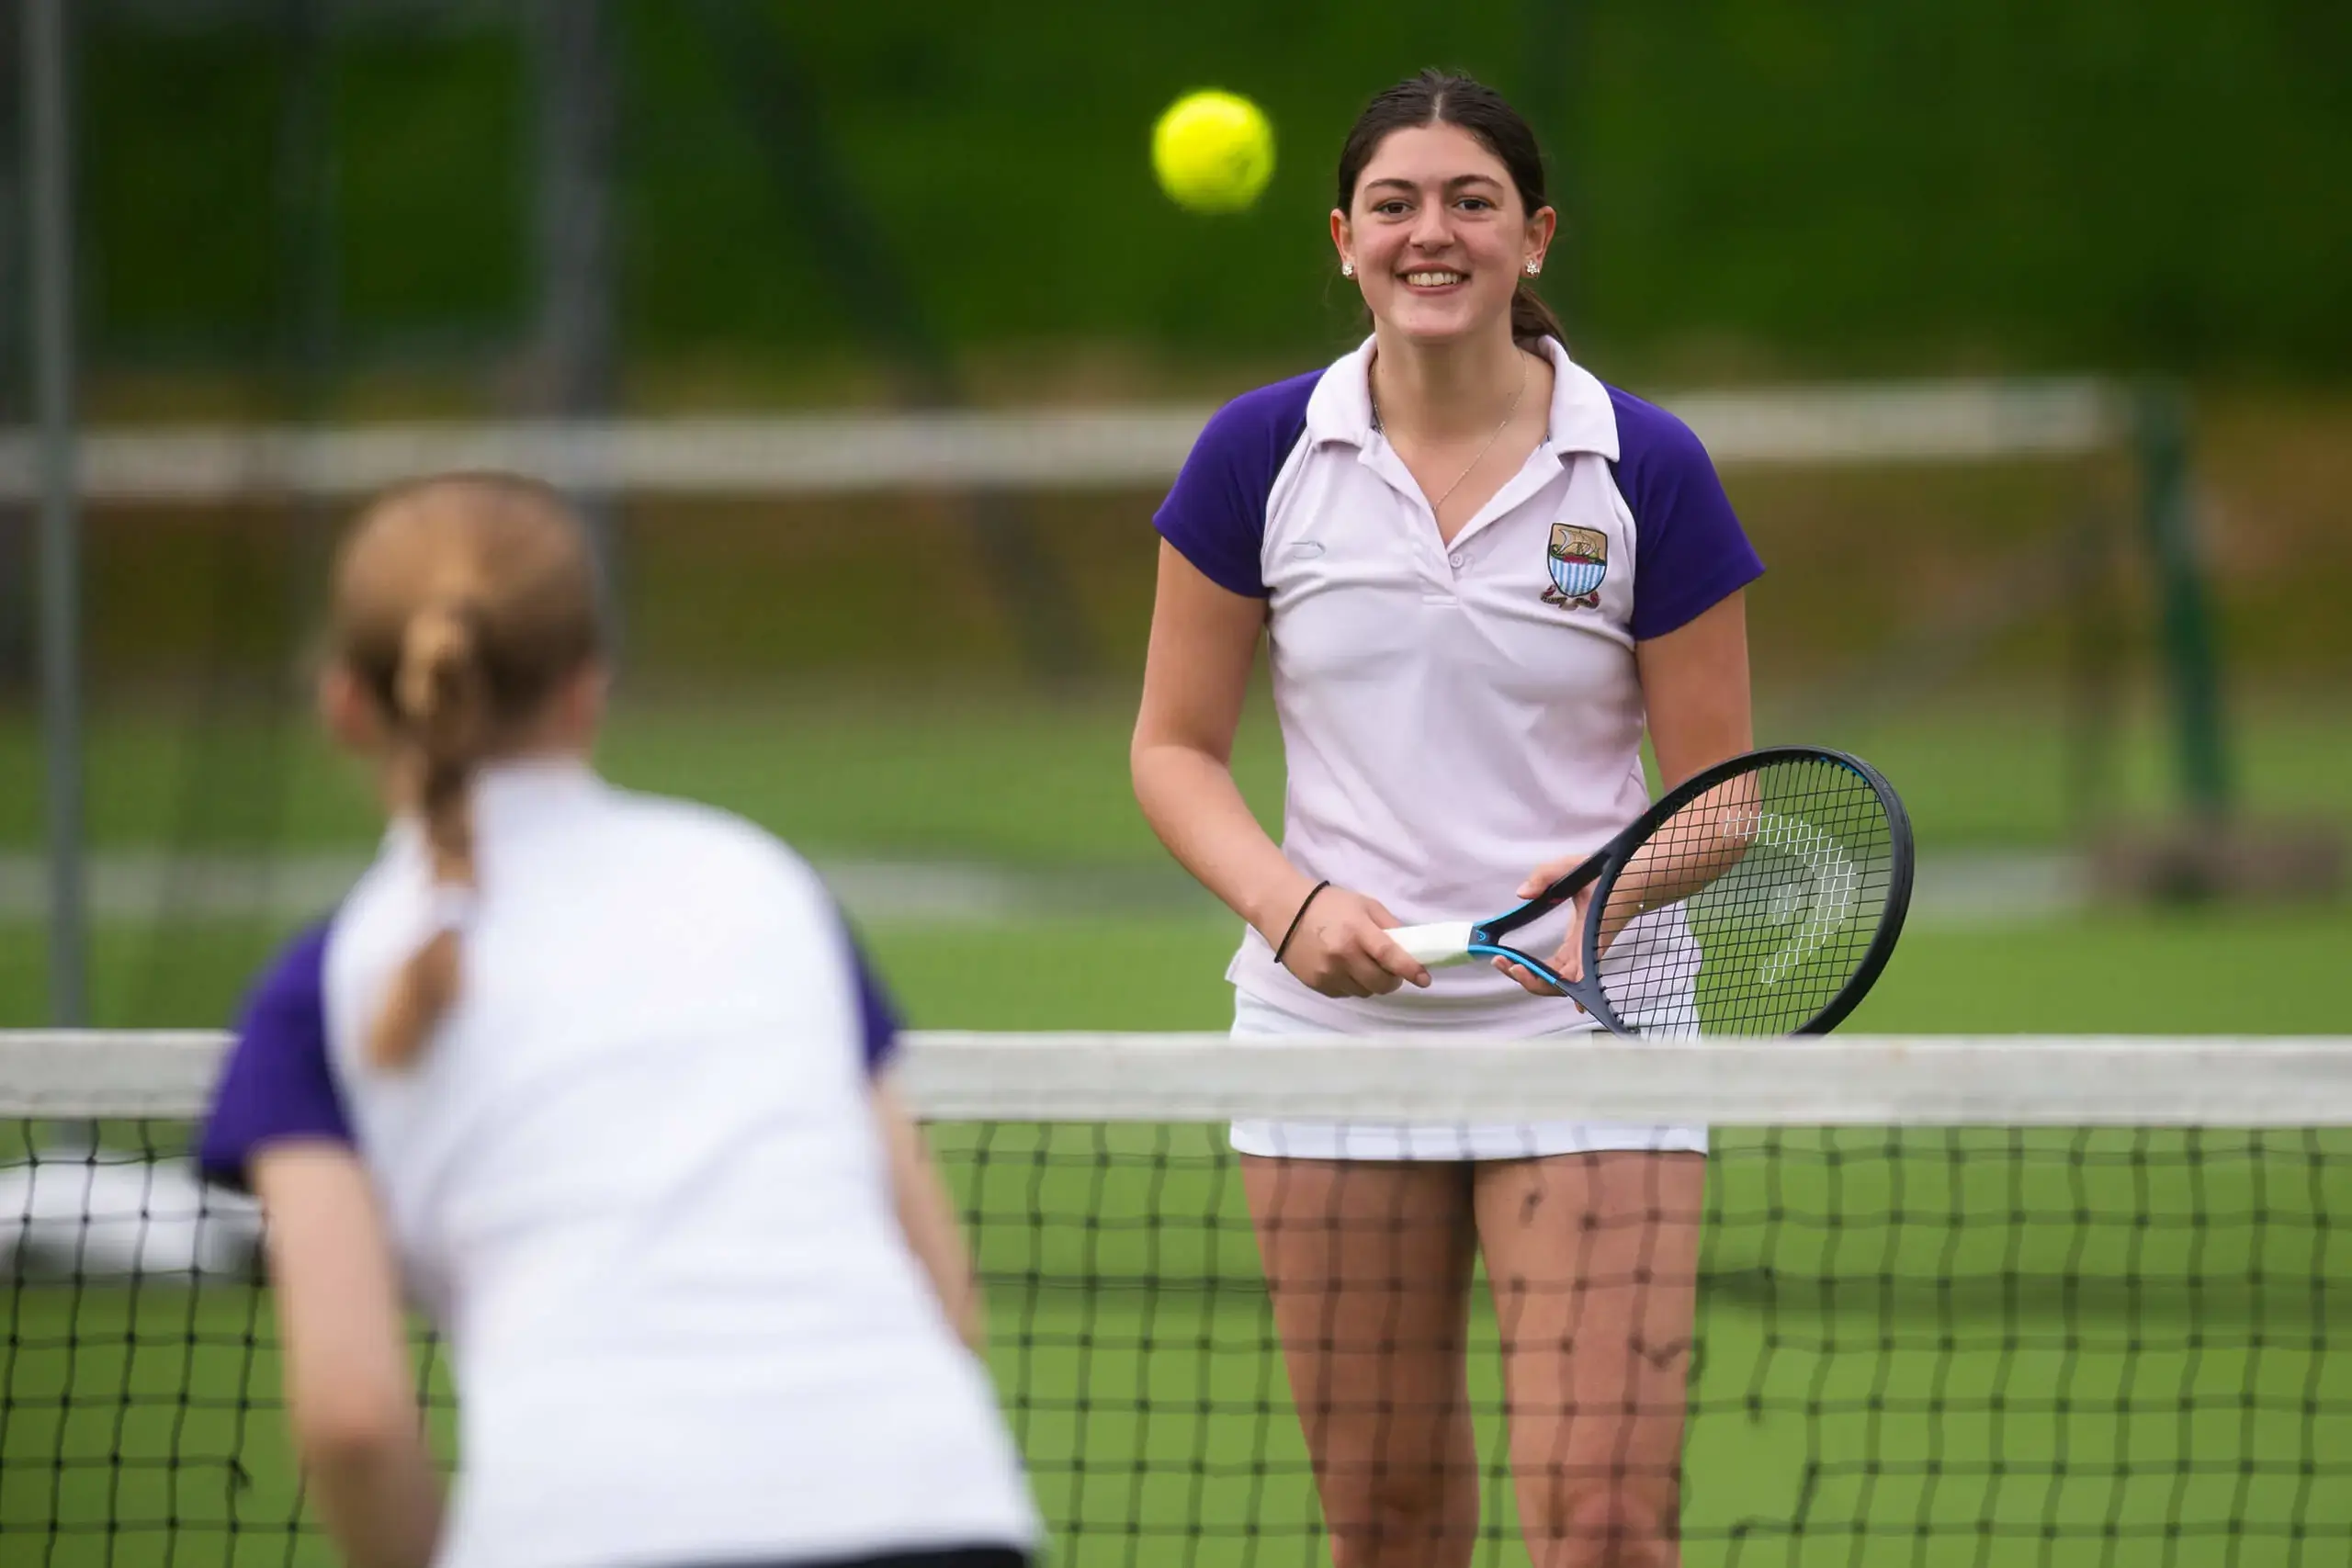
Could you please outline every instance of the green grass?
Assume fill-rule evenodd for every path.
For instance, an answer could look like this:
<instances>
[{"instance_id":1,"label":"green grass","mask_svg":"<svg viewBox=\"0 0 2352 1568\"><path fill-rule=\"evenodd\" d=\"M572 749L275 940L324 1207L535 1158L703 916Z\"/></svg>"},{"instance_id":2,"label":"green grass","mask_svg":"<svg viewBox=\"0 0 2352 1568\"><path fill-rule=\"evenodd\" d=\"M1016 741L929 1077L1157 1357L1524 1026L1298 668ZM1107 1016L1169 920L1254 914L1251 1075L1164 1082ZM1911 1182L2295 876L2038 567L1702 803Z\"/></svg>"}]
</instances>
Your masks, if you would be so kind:
<instances>
[{"instance_id":1,"label":"green grass","mask_svg":"<svg viewBox=\"0 0 2352 1568\"><path fill-rule=\"evenodd\" d=\"M2331 910L2252 910L2115 915L1982 931L1918 930L1906 933L1880 984L1843 1028L1850 1032L2338 1033L2352 1032L2352 976L2344 960L2352 950L2352 910L2339 906Z\"/></svg>"},{"instance_id":2,"label":"green grass","mask_svg":"<svg viewBox=\"0 0 2352 1568\"><path fill-rule=\"evenodd\" d=\"M2352 1030L2352 908L2113 914L1987 930L1914 929L1905 934L1888 969L1847 1030L1888 1032L2312 1033ZM1011 1031L1064 1028L1159 1030L1223 1028L1230 1020L1230 992L1221 977L1239 927L1225 919L1182 916L874 927L865 934L917 1026ZM249 976L286 933L281 922L107 928L96 932L94 993L97 1022L109 1027L217 1026L226 1023ZM42 1018L42 933L34 926L0 924L0 1027L34 1027Z\"/></svg>"},{"instance_id":3,"label":"green grass","mask_svg":"<svg viewBox=\"0 0 2352 1568\"><path fill-rule=\"evenodd\" d=\"M2352 1031L2352 908L2325 912L2208 911L2034 922L2002 931L1915 930L1905 935L1883 978L1845 1030L1893 1033L2339 1033ZM1230 991L1221 977L1239 927L1225 920L1166 919L1024 924L1006 927L880 927L869 934L879 963L903 997L914 1023L926 1027L1017 1030L1076 1027L1112 1029L1221 1029L1230 1022Z\"/></svg>"},{"instance_id":4,"label":"green grass","mask_svg":"<svg viewBox=\"0 0 2352 1568\"><path fill-rule=\"evenodd\" d=\"M2067 1567L2123 1561L2261 1564L2301 1562L2277 1531L2298 1520L2324 1557L2352 1532L2352 1359L2328 1344L2329 1288L2352 1278L2352 1235L2331 1222L2352 1200L2352 1143L2335 1134L1883 1133L1724 1134L1712 1169L1699 1365L1691 1393L1687 1528L1691 1562L1954 1564L2030 1559ZM935 1132L990 1279L995 1368L1063 1562L1313 1562L1314 1503L1230 1164L1210 1129L999 1126ZM0 1529L52 1565L285 1562L293 1500L266 1298L244 1285L105 1287L23 1278L0 1293L10 1353L0 1402ZM1487 1475L1487 1562L1520 1562L1502 1470L1492 1317L1481 1308L1472 1359ZM2185 1527L2176 1557L2151 1558L2167 1524ZM329 1561L312 1540L292 1560Z\"/></svg>"},{"instance_id":5,"label":"green grass","mask_svg":"<svg viewBox=\"0 0 2352 1568\"><path fill-rule=\"evenodd\" d=\"M1161 864L1165 855L1137 814L1126 779L1132 699L1117 691L1051 702L1018 694L890 690L860 694L789 693L725 703L623 705L611 727L601 760L615 779L639 787L688 795L741 811L813 852L967 859L1024 864ZM370 798L356 771L329 755L291 706L267 716L199 715L177 722L154 712L102 709L89 735L87 817L96 846L274 851L364 845L375 831ZM1881 765L1907 800L1925 851L2060 843L2075 826L2064 725L2046 699L2023 696L1951 703L1867 720L1763 719L1761 738L1846 745ZM2352 831L2352 704L2249 704L2236 725L2238 787L2248 813L2316 818ZM2170 736L2144 713L2119 723L2108 795L2114 815L2159 816L2172 805ZM38 733L28 715L0 713L0 848L38 846L41 833ZM1279 813L1282 773L1271 711L1261 700L1252 705L1237 749L1237 774L1263 818Z\"/></svg>"},{"instance_id":6,"label":"green grass","mask_svg":"<svg viewBox=\"0 0 2352 1568\"><path fill-rule=\"evenodd\" d=\"M2311 1533L2302 1561L2340 1560L2352 1541L2352 1359L2328 1345L2317 1280L2349 1280L2352 1147L2343 1137L2178 1135L1883 1133L1721 1134L1690 1450L1689 1561L1706 1563L2296 1562L2290 1540L2228 1532L2299 1517ZM1312 1498L1229 1163L1207 1128L1040 1129L940 1129L991 1279L997 1366L1065 1563L1306 1563L1318 1560ZM242 1285L123 1288L0 1276L0 1560L46 1564L327 1562L322 1546L284 1537L293 1502L264 1300ZM605 756L615 777L733 805L820 853L933 856L1026 864L1145 865L1161 857L1125 795L1122 704L795 702L624 716ZM1851 1028L1889 1032L2341 1032L2352 1024L2352 908L2097 915L1977 931L1916 927ZM865 935L919 1027L1221 1029L1233 921L1177 915L880 927ZM95 737L93 829L101 843L274 851L363 845L373 828L359 784L295 730L115 721ZM1887 768L1914 805L1928 849L2058 841L2067 819L2053 733L1991 709L1840 736ZM117 1026L221 1023L285 921L171 922L95 932L98 1018ZM2268 808L2347 817L2338 780L2352 762L2352 724L2280 711L2248 731L2248 793ZM41 931L0 924L0 1027L41 1020ZM37 842L29 731L0 722L0 846ZM1262 711L1245 736L1241 772L1262 809L1280 787ZM2154 803L2163 773L2158 737L2143 732L2124 749L2133 800ZM1490 1319L1475 1368L1488 1464L1499 1454ZM1513 1562L1508 1487L1488 1474L1490 1560ZM2132 1533L2171 1521L2187 1530L2170 1544Z\"/></svg>"},{"instance_id":7,"label":"green grass","mask_svg":"<svg viewBox=\"0 0 2352 1568\"><path fill-rule=\"evenodd\" d=\"M2293 1563L2286 1540L2230 1534L2299 1517L2324 1555L2352 1531L2352 1490L2338 1456L2352 1450L2352 1359L2328 1346L2325 1314L2352 1274L2352 1144L2343 1135L1927 1133L1720 1133L1689 1464L1691 1562L1963 1564L2028 1551L2058 1568L2146 1559L2152 1540L2099 1533L2189 1525L2172 1562ZM1065 1562L1309 1562L1314 1506L1229 1164L1210 1128L938 1129L990 1276L998 1370ZM264 1300L242 1286L124 1288L0 1277L0 1531L48 1565L329 1562L316 1540L288 1549L292 1495ZM1855 1026L1888 1030L2342 1030L2352 918L2211 913L1973 932L1915 931ZM1184 919L878 928L868 936L918 1024L989 1029L1221 1027L1229 922ZM115 1021L212 1022L275 929L215 926L102 934L100 977ZM1477 1369L1491 1561L1516 1561L1499 1441L1489 1318ZM39 943L20 927L0 942L0 1017L28 1017Z\"/></svg>"},{"instance_id":8,"label":"green grass","mask_svg":"<svg viewBox=\"0 0 2352 1568\"><path fill-rule=\"evenodd\" d=\"M690 795L744 813L812 852L955 857L1027 863L1157 862L1163 854L1135 807L1125 772L1131 709L1105 699L1052 705L1017 697L923 699L900 695L864 703L838 696L781 697L772 703L624 710L610 728L599 761L613 778L632 786ZM365 844L375 831L372 803L356 769L329 754L298 716L174 724L146 714L102 717L89 737L89 834L95 845L302 849ZM40 843L38 735L20 717L0 717L0 845ZM1244 784L1260 802L1278 801L1281 778L1270 726L1259 719L1245 748Z\"/></svg>"}]
</instances>

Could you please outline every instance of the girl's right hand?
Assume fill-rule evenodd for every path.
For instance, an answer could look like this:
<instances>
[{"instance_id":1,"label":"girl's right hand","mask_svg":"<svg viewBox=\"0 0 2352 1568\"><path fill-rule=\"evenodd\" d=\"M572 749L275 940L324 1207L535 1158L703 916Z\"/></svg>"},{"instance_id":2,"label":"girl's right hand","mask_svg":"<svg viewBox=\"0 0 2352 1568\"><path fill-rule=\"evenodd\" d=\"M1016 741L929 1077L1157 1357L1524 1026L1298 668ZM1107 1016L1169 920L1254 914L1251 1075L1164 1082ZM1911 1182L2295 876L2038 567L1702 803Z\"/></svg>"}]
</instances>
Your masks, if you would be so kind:
<instances>
[{"instance_id":1,"label":"girl's right hand","mask_svg":"<svg viewBox=\"0 0 2352 1568\"><path fill-rule=\"evenodd\" d=\"M1427 969L1387 935L1388 930L1404 924L1374 899L1334 885L1315 895L1283 953L1282 965L1312 989L1330 997L1365 997L1390 993L1404 982L1426 988L1431 982Z\"/></svg>"}]
</instances>

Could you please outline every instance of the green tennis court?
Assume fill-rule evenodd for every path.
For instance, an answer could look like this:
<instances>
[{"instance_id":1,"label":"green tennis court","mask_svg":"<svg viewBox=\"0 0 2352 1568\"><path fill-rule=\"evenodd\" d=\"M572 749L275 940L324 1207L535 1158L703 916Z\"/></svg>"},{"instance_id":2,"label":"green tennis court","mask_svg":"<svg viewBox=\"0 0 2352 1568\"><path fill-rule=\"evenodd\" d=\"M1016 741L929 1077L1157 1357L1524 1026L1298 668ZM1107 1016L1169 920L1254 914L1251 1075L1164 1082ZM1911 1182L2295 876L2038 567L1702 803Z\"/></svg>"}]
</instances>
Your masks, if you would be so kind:
<instances>
[{"instance_id":1,"label":"green tennis court","mask_svg":"<svg viewBox=\"0 0 2352 1568\"><path fill-rule=\"evenodd\" d=\"M2330 1345L2330 1295L2352 1271L2352 1238L2335 1219L2352 1201L2352 1144L2344 1134L1883 1132L1725 1135L1714 1166L1685 1522L1692 1562L2121 1562L2281 1563L2317 1561L2352 1537L2352 1493L2341 1460L2352 1440L2352 1359ZM1076 1563L1317 1562L1314 1502L1233 1179L1210 1129L998 1126L939 1130L989 1274L995 1363L1064 1561ZM23 1278L0 1297L9 1347L0 1529L25 1544L20 1561L55 1565L329 1561L316 1538L291 1550L284 1529L295 1506L265 1296L235 1284L112 1286ZM1491 1317L1481 1308L1474 1363L1488 1479L1487 1561L1516 1561L1498 1437ZM2259 1522L2293 1517L2306 1539L2260 1535Z\"/></svg>"},{"instance_id":2,"label":"green tennis court","mask_svg":"<svg viewBox=\"0 0 2352 1568\"><path fill-rule=\"evenodd\" d=\"M1165 863L1129 793L1126 758L1134 697L1124 689L1052 699L1015 690L794 687L724 699L656 694L623 701L602 755L620 782L707 800L748 815L808 850L1048 864ZM90 834L96 848L289 852L366 844L372 837L369 798L353 771L332 757L290 701L266 710L181 711L129 702L100 711L89 739ZM1845 746L1879 765L1905 797L1926 852L2060 844L2075 829L2066 713L2060 695L2030 690L1984 692L1826 722L1800 712L1762 715L1759 739ZM2233 717L2244 808L2250 814L2352 822L2343 780L2352 770L2352 705L2340 692L2274 693L2244 704ZM2112 810L2127 820L2160 817L2174 806L2172 734L2152 702L2118 713L2108 765ZM39 737L30 714L0 708L0 849L35 850L40 842ZM1263 702L1254 705L1236 750L1238 778L1262 812L1277 807L1281 785L1278 738Z\"/></svg>"},{"instance_id":3,"label":"green tennis court","mask_svg":"<svg viewBox=\"0 0 2352 1568\"><path fill-rule=\"evenodd\" d=\"M1848 1131L1722 1137L1690 1449L1691 1562L2129 1562L2166 1548L2134 1520L2180 1526L2174 1562L2298 1563L2352 1538L2352 1483L2322 1456L2352 1450L2352 1360L2330 1345L2327 1312L2352 1270L2352 1144L2345 1134ZM938 1134L990 1274L996 1361L1065 1562L1314 1562L1313 1500L1230 1165L1211 1128L944 1127ZM46 1564L283 1562L293 1495L264 1297L235 1284L107 1283L27 1275L0 1284L9 1363L0 1385L0 1526ZM1857 1026L1879 1030L2318 1031L2338 1022L2352 920L2237 914L1914 933ZM1228 921L1151 919L881 927L872 940L919 1023L988 1029L1216 1027ZM222 925L194 929L187 974L226 977L273 933ZM1492 1351L1478 1359L1489 1472L1498 1454ZM100 945L124 981L143 965L147 932ZM1507 1483L1489 1473L1489 1551L1509 1540ZM2308 1540L2247 1534L2230 1521L2292 1518ZM195 994L147 998L173 1020L203 1017ZM313 1539L292 1560L328 1561Z\"/></svg>"}]
</instances>

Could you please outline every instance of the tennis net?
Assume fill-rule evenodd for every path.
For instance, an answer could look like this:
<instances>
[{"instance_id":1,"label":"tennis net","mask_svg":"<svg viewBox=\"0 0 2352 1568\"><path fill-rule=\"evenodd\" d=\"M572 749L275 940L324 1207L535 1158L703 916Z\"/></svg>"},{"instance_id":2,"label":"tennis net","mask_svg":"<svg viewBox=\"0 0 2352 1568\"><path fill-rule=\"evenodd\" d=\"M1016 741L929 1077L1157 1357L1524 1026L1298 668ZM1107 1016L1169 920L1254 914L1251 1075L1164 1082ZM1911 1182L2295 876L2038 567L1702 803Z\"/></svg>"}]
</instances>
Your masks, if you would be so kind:
<instances>
[{"instance_id":1,"label":"tennis net","mask_svg":"<svg viewBox=\"0 0 2352 1568\"><path fill-rule=\"evenodd\" d=\"M930 1035L913 1037L901 1072L959 1198L989 1296L993 1363L1061 1563L1327 1562L1343 1499L1369 1495L1335 1456L1321 1503L1301 1423L1371 1435L1356 1461L1411 1483L1447 1472L1450 1451L1399 1455L1405 1437L1441 1429L1394 1376L1412 1336L1392 1313L1351 1374L1331 1360L1324 1401L1301 1400L1301 1348L1343 1351L1340 1294L1410 1287L1425 1212L1362 1166L1311 1191L1295 1163L1248 1176L1226 1146L1223 1120L1537 1123L1711 1124L1703 1188L1647 1174L1611 1207L1586 1201L1600 1164L1572 1155L1467 1197L1493 1240L1459 1344L1477 1460L1453 1473L1478 1520L1396 1561L1506 1562L1572 1562L1590 1510L1563 1509L1565 1541L1529 1525L1559 1483L1582 1498L1642 1467L1634 1450L1591 1463L1594 1438L1630 1404L1681 1410L1681 1557L1687 1563L2344 1563L2352 1546L2352 1039L1849 1039L1736 1046L1413 1042L1235 1042L1211 1035ZM177 1158L223 1043L213 1034L0 1034L0 1557L16 1565L330 1562L300 1515L250 1211L193 1188ZM1611 1385L1531 1358L1506 1387L1502 1354L1540 1356L1555 1329L1588 1370L1609 1353L1611 1292L1696 1298L1694 1324L1642 1348L1672 1376ZM1294 1359L1286 1361L1244 1186L1281 1212ZM418 1375L446 1438L449 1394L422 1337ZM1504 1232L1556 1225L1555 1270ZM1679 1226L1697 1233L1694 1254L1657 1240Z\"/></svg>"}]
</instances>

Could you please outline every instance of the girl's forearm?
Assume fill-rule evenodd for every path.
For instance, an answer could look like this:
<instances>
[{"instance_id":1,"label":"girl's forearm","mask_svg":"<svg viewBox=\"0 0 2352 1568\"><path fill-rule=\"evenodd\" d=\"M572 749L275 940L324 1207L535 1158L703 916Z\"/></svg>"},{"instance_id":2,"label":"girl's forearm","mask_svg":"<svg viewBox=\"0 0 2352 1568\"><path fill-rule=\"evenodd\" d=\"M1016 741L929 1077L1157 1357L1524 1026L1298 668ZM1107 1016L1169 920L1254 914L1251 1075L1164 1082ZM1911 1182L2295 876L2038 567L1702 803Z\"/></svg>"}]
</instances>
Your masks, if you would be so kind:
<instances>
[{"instance_id":1,"label":"girl's forearm","mask_svg":"<svg viewBox=\"0 0 2352 1568\"><path fill-rule=\"evenodd\" d=\"M1164 743L1137 746L1131 759L1136 793L1146 818L1169 852L1186 870L1272 942L1279 942L1314 880L1292 865L1250 809L1225 761L1190 746Z\"/></svg>"},{"instance_id":2,"label":"girl's forearm","mask_svg":"<svg viewBox=\"0 0 2352 1568\"><path fill-rule=\"evenodd\" d=\"M1740 863L1756 839L1761 820L1760 803L1754 774L1742 774L1709 791L1674 815L1660 834L1639 848L1613 884L1601 922L1605 939L1642 913L1697 895Z\"/></svg>"},{"instance_id":3,"label":"girl's forearm","mask_svg":"<svg viewBox=\"0 0 2352 1568\"><path fill-rule=\"evenodd\" d=\"M977 1353L984 1350L986 1336L984 1298L949 1195L920 1129L887 1083L876 1083L871 1095L885 1149L896 1213L908 1245L931 1282L944 1315L967 1346Z\"/></svg>"},{"instance_id":4,"label":"girl's forearm","mask_svg":"<svg viewBox=\"0 0 2352 1568\"><path fill-rule=\"evenodd\" d=\"M376 1439L316 1445L307 1454L306 1474L321 1518L354 1568L429 1568L441 1533L444 1501L444 1482L421 1437L410 1431Z\"/></svg>"}]
</instances>

